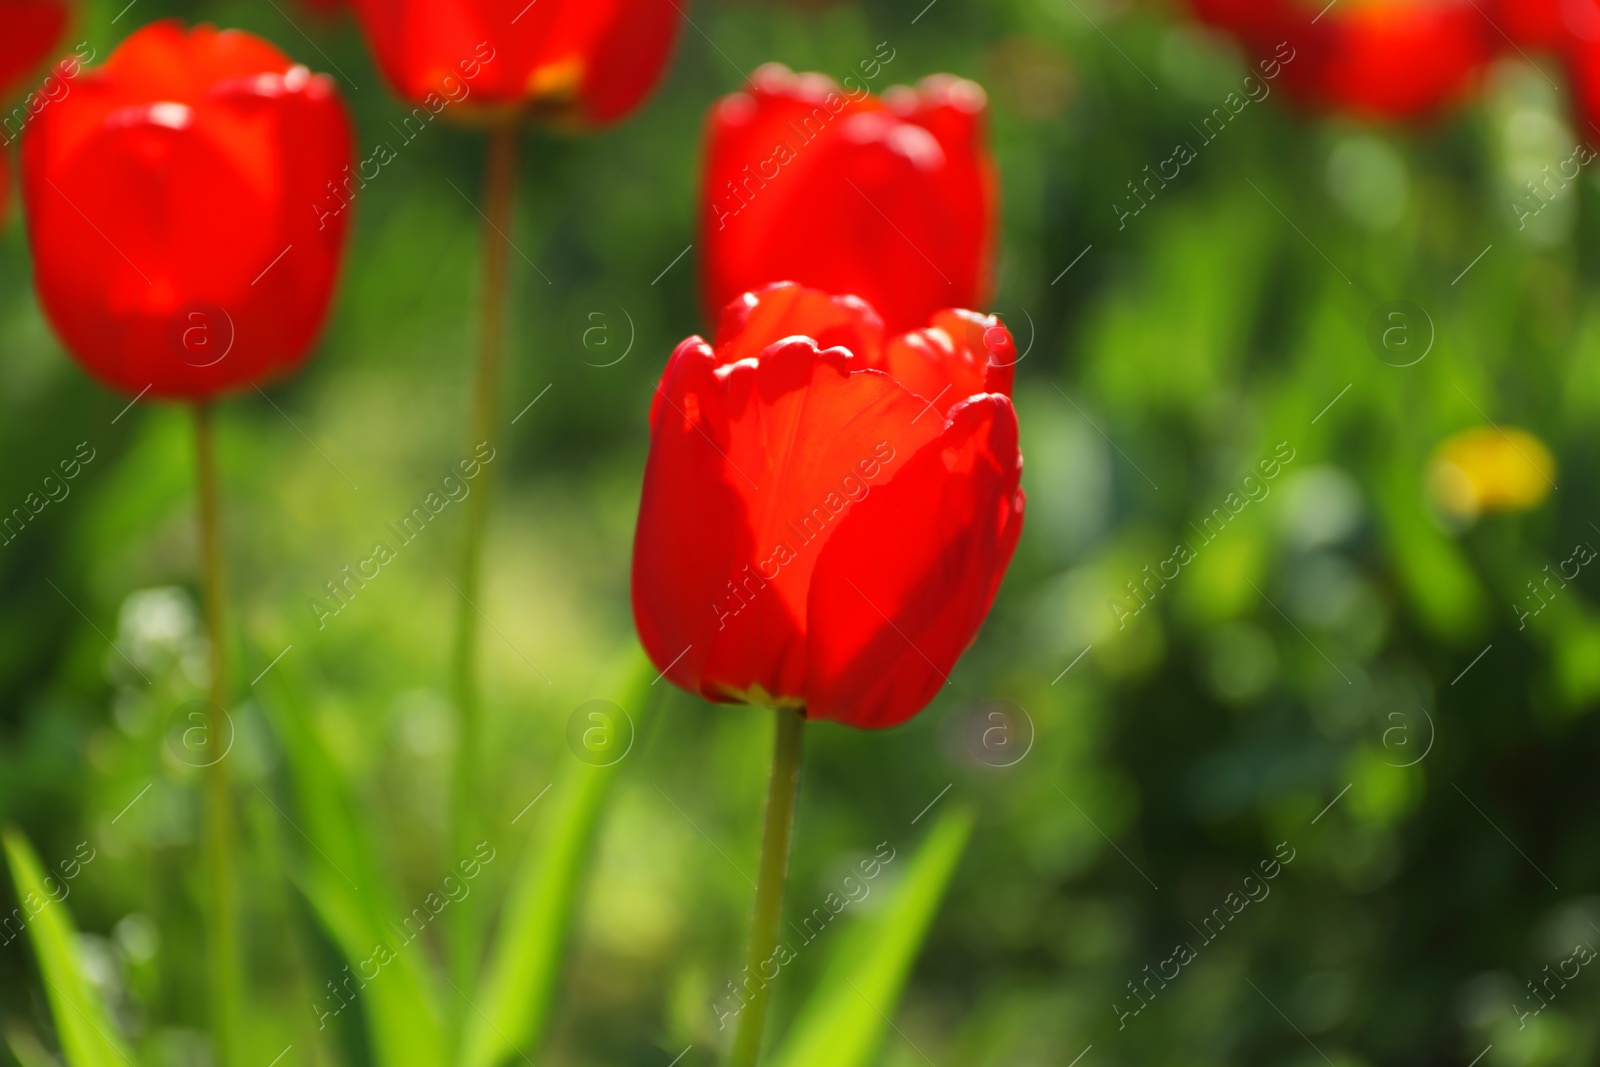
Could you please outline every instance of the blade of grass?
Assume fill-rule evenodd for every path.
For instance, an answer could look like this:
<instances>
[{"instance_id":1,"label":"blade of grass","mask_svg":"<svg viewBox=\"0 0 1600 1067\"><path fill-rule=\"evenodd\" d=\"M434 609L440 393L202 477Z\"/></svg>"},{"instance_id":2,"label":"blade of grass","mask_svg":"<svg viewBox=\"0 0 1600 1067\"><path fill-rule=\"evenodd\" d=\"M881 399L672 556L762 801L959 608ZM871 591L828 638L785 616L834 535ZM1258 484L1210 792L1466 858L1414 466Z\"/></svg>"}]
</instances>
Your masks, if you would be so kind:
<instances>
[{"instance_id":1,"label":"blade of grass","mask_svg":"<svg viewBox=\"0 0 1600 1067\"><path fill-rule=\"evenodd\" d=\"M281 666L263 704L283 744L294 787L293 819L287 810L278 811L311 846L294 880L348 962L349 970L324 977L348 995L361 996L375 1061L382 1067L434 1067L448 1061L441 1009L434 995L429 968L421 945L411 944L391 924L405 920L388 891L390 881L380 867L340 772L294 697L293 672ZM343 1001L330 991L313 1013L340 1011ZM323 995L325 984L313 990Z\"/></svg>"},{"instance_id":2,"label":"blade of grass","mask_svg":"<svg viewBox=\"0 0 1600 1067\"><path fill-rule=\"evenodd\" d=\"M608 766L593 766L571 758L553 790L555 803L545 808L541 846L527 849L511 885L483 988L467 1021L462 1061L467 1067L495 1067L516 1052L530 1053L539 1043L549 1019L556 982L572 922L578 890L587 871L603 808L621 760ZM612 701L642 718L652 695L651 682L657 674L641 651L633 647L611 675L619 680Z\"/></svg>"},{"instance_id":3,"label":"blade of grass","mask_svg":"<svg viewBox=\"0 0 1600 1067\"><path fill-rule=\"evenodd\" d=\"M133 1062L117 1041L108 1012L79 970L75 949L76 929L66 904L56 901L48 890L45 872L30 844L17 828L9 826L0 833L18 897L24 911L30 915L27 928L47 991L47 997L62 1049L69 1067L132 1067Z\"/></svg>"},{"instance_id":4,"label":"blade of grass","mask_svg":"<svg viewBox=\"0 0 1600 1067\"><path fill-rule=\"evenodd\" d=\"M907 977L961 857L973 825L972 811L954 806L945 811L929 833L894 896L880 912L854 926L770 1061L771 1067L862 1067L869 1063L889 1026Z\"/></svg>"}]
</instances>

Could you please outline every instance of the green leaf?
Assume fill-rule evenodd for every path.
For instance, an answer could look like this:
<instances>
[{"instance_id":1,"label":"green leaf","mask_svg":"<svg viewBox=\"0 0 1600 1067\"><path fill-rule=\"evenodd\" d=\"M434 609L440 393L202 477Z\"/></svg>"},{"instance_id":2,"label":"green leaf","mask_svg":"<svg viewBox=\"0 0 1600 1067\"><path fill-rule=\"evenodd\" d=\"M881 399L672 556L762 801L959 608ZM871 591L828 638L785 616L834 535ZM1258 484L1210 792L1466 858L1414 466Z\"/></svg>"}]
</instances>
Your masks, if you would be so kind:
<instances>
[{"instance_id":1,"label":"green leaf","mask_svg":"<svg viewBox=\"0 0 1600 1067\"><path fill-rule=\"evenodd\" d=\"M511 884L484 984L467 1023L462 1061L468 1067L494 1067L518 1052L529 1054L542 1038L551 1010L556 982L571 926L578 890L584 878L606 798L622 760L607 766L592 766L573 757L567 763L544 811L541 846L528 848ZM641 719L650 699L655 670L637 647L633 647L611 675L619 680L612 699L625 710Z\"/></svg>"},{"instance_id":2,"label":"green leaf","mask_svg":"<svg viewBox=\"0 0 1600 1067\"><path fill-rule=\"evenodd\" d=\"M339 770L297 703L288 694L294 691L290 670L275 671L274 698L262 700L282 742L295 789L293 817L273 802L278 811L311 846L295 881L348 962L350 971L321 977L360 997L376 1062L383 1067L434 1067L448 1061L441 1013L431 985L431 973L421 945L407 943L402 914L387 889L392 882L379 865ZM322 984L313 990L330 1016L342 1010L341 1001ZM330 1021L319 1013L319 1029Z\"/></svg>"},{"instance_id":3,"label":"green leaf","mask_svg":"<svg viewBox=\"0 0 1600 1067\"><path fill-rule=\"evenodd\" d=\"M56 901L47 890L45 872L30 844L19 830L9 825L0 833L22 911L31 915L27 928L47 990L47 996L64 1055L70 1067L130 1067L134 1063L117 1041L108 1013L78 968L75 950L76 929L66 904Z\"/></svg>"},{"instance_id":4,"label":"green leaf","mask_svg":"<svg viewBox=\"0 0 1600 1067\"><path fill-rule=\"evenodd\" d=\"M791 1027L777 1053L770 1060L771 1067L862 1067L870 1061L888 1026L909 973L964 850L975 819L969 808L953 807L946 810L930 832L894 896L877 914L855 925Z\"/></svg>"}]
</instances>

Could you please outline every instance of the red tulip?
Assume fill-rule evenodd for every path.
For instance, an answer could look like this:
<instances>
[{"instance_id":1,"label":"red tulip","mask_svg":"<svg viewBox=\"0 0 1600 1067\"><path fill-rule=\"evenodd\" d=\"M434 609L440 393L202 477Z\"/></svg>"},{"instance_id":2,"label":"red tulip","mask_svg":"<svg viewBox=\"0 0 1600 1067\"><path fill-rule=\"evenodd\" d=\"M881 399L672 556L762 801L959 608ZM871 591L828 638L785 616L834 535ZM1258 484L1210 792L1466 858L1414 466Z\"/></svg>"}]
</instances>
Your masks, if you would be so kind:
<instances>
[{"instance_id":1,"label":"red tulip","mask_svg":"<svg viewBox=\"0 0 1600 1067\"><path fill-rule=\"evenodd\" d=\"M754 72L751 90L722 98L710 112L701 231L704 298L709 316L744 291L786 279L829 292L858 294L880 312L891 330L903 331L924 324L938 308L978 306L988 298L997 219L997 179L984 142L985 95L977 84L944 74L925 79L917 89L894 87L880 101L860 87L845 92L821 74L796 75L774 63Z\"/></svg>"},{"instance_id":2,"label":"red tulip","mask_svg":"<svg viewBox=\"0 0 1600 1067\"><path fill-rule=\"evenodd\" d=\"M882 321L867 303L782 283L741 297L726 308L713 346L694 336L677 346L651 405L652 437L634 549L632 607L642 643L654 662L677 685L715 701L804 707L806 715L874 729L904 722L932 700L986 616L1021 531L1024 506L1016 418L1009 396L1015 352L1010 334L997 319L967 311L940 311L925 328L888 338Z\"/></svg>"},{"instance_id":3,"label":"red tulip","mask_svg":"<svg viewBox=\"0 0 1600 1067\"><path fill-rule=\"evenodd\" d=\"M638 105L657 81L669 55L682 16L671 0L352 0L383 73L402 97L419 104L441 94L452 101L453 114L483 117L525 111L568 123L595 125L617 120Z\"/></svg>"},{"instance_id":4,"label":"red tulip","mask_svg":"<svg viewBox=\"0 0 1600 1067\"><path fill-rule=\"evenodd\" d=\"M0 97L9 97L14 87L41 66L58 43L69 21L70 10L63 0L0 0L0 24L5 30L4 40L0 42ZM9 138L12 131L8 128L6 133Z\"/></svg>"},{"instance_id":5,"label":"red tulip","mask_svg":"<svg viewBox=\"0 0 1600 1067\"><path fill-rule=\"evenodd\" d=\"M303 359L324 318L342 254L348 213L319 216L314 205L351 159L351 128L332 81L293 64L271 44L248 33L163 21L145 27L126 39L101 67L79 74L69 94L43 109L24 132L22 156L24 194L37 290L45 311L68 349L92 374L118 389L198 400L283 373Z\"/></svg>"},{"instance_id":6,"label":"red tulip","mask_svg":"<svg viewBox=\"0 0 1600 1067\"><path fill-rule=\"evenodd\" d=\"M1321 110L1340 111L1375 120L1409 120L1423 118L1460 99L1473 87L1501 38L1472 0L1388 0L1384 3L1315 5L1295 0L1190 0L1200 17L1233 33L1253 52L1264 56L1285 41L1295 57L1282 63L1282 84L1303 103Z\"/></svg>"}]
</instances>

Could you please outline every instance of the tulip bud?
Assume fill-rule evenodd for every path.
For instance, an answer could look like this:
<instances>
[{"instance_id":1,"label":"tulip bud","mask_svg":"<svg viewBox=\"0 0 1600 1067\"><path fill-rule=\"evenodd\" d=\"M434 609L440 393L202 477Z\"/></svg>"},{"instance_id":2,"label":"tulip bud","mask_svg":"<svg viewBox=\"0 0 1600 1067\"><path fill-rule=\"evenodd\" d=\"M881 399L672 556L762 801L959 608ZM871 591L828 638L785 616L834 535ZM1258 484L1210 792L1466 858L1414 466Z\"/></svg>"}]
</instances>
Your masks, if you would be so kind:
<instances>
[{"instance_id":1,"label":"tulip bud","mask_svg":"<svg viewBox=\"0 0 1600 1067\"><path fill-rule=\"evenodd\" d=\"M51 324L76 361L107 385L133 393L198 400L286 373L305 357L325 317L342 257L348 215L320 219L315 206L351 157L351 126L332 81L293 63L268 42L240 31L162 21L145 27L123 41L102 66L79 73L69 94L45 108L23 132L23 189L37 292Z\"/></svg>"},{"instance_id":2,"label":"tulip bud","mask_svg":"<svg viewBox=\"0 0 1600 1067\"><path fill-rule=\"evenodd\" d=\"M666 678L706 699L804 708L807 715L867 727L890 727L913 716L936 695L985 618L1015 547L1024 517L1016 416L1009 399L1013 345L999 320L967 311L943 311L922 329L884 340L882 321L865 302L783 284L746 294L727 309L713 346L693 336L679 346L664 371L651 417L652 437L634 549L632 605L642 644Z\"/></svg>"},{"instance_id":3,"label":"tulip bud","mask_svg":"<svg viewBox=\"0 0 1600 1067\"><path fill-rule=\"evenodd\" d=\"M771 63L753 73L749 90L723 98L710 111L701 223L703 293L708 313L714 313L744 292L786 279L829 293L859 295L874 307L891 329L905 331L926 324L935 310L980 305L989 293L997 217L995 169L984 142L985 95L975 83L945 75L925 78L918 88L893 87L880 99L867 93L847 94L822 75L795 73Z\"/></svg>"}]
</instances>

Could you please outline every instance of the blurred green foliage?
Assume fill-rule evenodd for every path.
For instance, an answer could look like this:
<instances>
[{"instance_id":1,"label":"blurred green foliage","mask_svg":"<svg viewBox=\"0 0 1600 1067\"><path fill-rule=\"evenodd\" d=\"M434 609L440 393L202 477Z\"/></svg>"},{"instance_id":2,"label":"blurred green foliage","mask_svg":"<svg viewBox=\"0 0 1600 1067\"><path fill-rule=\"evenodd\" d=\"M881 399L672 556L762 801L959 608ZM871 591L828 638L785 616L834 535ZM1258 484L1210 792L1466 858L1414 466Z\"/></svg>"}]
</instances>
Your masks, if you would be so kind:
<instances>
[{"instance_id":1,"label":"blurred green foliage","mask_svg":"<svg viewBox=\"0 0 1600 1067\"><path fill-rule=\"evenodd\" d=\"M1600 197L1589 174L1519 230L1518 189L1587 136L1563 110L1559 70L1502 62L1475 107L1422 129L1368 128L1299 114L1276 92L1202 147L1192 125L1239 85L1246 68L1228 44L1165 7L1068 0L802 5L716 1L693 5L665 86L626 125L583 138L525 137L507 417L521 413L492 469L500 487L483 601L490 740L480 782L497 857L474 880L503 948L528 913L555 916L560 973L505 975L504 1020L551 989L550 1018L521 1018L543 1064L712 1064L725 1041L713 1006L738 974L761 818L770 716L651 688L630 702L636 742L588 813L566 729L574 708L619 691L618 652L632 641L626 578L650 390L674 342L701 330L692 245L701 118L709 102L766 59L841 75L887 40L893 81L949 69L988 86L1006 217L996 310L1017 333L1029 527L988 627L928 712L888 734L810 727L788 908L802 916L882 841L908 855L778 981L772 1049L791 1050L828 1011L874 1025L828 974L929 924L918 959L872 961L892 1027L863 1037L862 1062L992 1065L1140 1063L1445 1063L1582 1064L1600 1057L1600 975L1581 973L1534 1018L1529 988L1580 941L1600 945L1600 810L1592 765L1600 748L1600 591L1586 572L1522 630L1515 612L1528 583L1598 530ZM308 1063L434 1062L461 1007L438 979L436 930L321 1031L319 1011L379 918L418 906L451 868L444 814L452 735L445 683L460 516L447 513L324 626L307 604L470 448L463 431L480 224L481 137L441 124L420 137L362 193L340 299L318 353L297 377L223 405L220 450L234 630L234 774L241 807L251 1054ZM171 741L205 679L196 607L192 441L186 411L106 394L63 357L32 301L24 230L13 218L0 249L0 507L18 502L83 441L95 451L70 491L0 551L0 811L39 851L7 838L13 876L25 885L90 842L97 856L70 885L81 972L142 1064L204 1063L198 776ZM398 114L346 17L320 19L291 4L141 2L113 24L121 4L91 3L80 33L105 50L138 23L166 13L249 28L318 70L337 66L365 146ZM1558 457L1557 488L1538 509L1463 525L1442 519L1427 499L1428 457L1449 434L1491 421L1534 431ZM16 1056L83 1038L51 1026L47 979L70 973L62 911L43 951L0 946L0 1014ZM1297 858L1166 986L1144 981L1281 841ZM1374 313L1400 298L1424 308L1434 336L1426 359L1397 368L1368 343ZM1295 458L1210 544L1194 530L1283 441ZM593 865L567 907L536 857L580 863L562 819L594 819ZM1196 556L1122 627L1112 606L1183 541ZM1123 219L1129 183L1191 141L1198 156L1135 217ZM954 868L943 905L887 911L936 878L940 842ZM972 740L996 721L1025 756L1007 768ZM967 850L953 858L951 809L976 812ZM990 721L992 699L1026 710Z\"/></svg>"}]
</instances>

